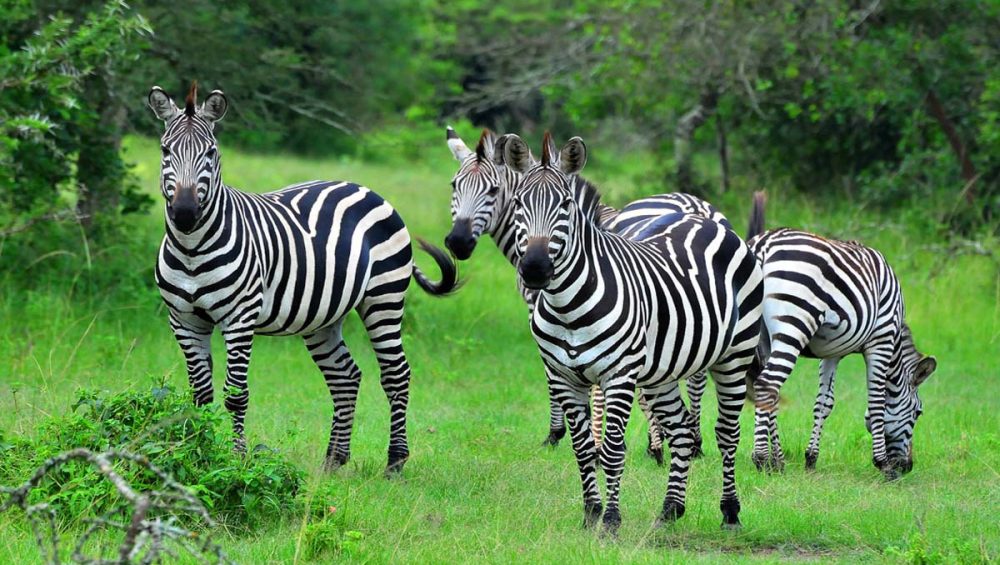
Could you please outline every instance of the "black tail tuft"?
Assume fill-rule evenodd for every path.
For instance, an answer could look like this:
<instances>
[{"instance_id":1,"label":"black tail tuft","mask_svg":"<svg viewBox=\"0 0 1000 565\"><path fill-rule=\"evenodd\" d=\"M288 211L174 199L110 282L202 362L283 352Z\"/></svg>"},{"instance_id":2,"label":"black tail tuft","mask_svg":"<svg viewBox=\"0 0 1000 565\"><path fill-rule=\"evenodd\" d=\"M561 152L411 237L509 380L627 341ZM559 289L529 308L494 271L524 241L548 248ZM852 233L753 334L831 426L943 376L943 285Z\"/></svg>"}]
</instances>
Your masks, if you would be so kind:
<instances>
[{"instance_id":1,"label":"black tail tuft","mask_svg":"<svg viewBox=\"0 0 1000 565\"><path fill-rule=\"evenodd\" d=\"M752 208L749 221L748 233L746 239L749 240L765 231L765 221L764 210L767 198L765 191L756 191L753 195L753 199Z\"/></svg>"},{"instance_id":2,"label":"black tail tuft","mask_svg":"<svg viewBox=\"0 0 1000 565\"><path fill-rule=\"evenodd\" d=\"M458 271L456 262L443 250L430 244L421 238L417 239L421 249L431 255L434 259L442 273L442 280L436 284L428 278L418 267L414 266L413 275L418 285L430 295L439 297L448 295L456 291L461 287L462 283L458 278Z\"/></svg>"}]
</instances>

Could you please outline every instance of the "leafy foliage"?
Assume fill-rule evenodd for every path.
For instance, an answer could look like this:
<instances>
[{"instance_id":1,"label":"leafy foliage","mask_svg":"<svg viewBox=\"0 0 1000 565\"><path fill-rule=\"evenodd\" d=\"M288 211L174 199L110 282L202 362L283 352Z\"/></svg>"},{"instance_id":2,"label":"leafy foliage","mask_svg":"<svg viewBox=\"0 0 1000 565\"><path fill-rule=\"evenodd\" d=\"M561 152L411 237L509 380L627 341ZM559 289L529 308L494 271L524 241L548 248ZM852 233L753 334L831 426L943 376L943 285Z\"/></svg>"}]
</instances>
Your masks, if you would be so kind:
<instances>
[{"instance_id":1,"label":"leafy foliage","mask_svg":"<svg viewBox=\"0 0 1000 565\"><path fill-rule=\"evenodd\" d=\"M90 391L81 392L71 412L42 421L33 440L8 438L0 443L0 484L17 484L45 460L73 448L84 448L96 451L123 448L142 456L191 490L217 519L231 525L251 526L292 509L304 475L278 452L260 445L244 458L233 452L228 417L214 406L195 408L188 397L161 383L147 392L126 391L111 395ZM50 474L32 495L39 501L45 500L62 515L81 516L100 513L110 507L116 495L114 489L86 464L70 463ZM140 467L121 462L119 472L136 490L150 490L160 485L159 479Z\"/></svg>"}]
</instances>

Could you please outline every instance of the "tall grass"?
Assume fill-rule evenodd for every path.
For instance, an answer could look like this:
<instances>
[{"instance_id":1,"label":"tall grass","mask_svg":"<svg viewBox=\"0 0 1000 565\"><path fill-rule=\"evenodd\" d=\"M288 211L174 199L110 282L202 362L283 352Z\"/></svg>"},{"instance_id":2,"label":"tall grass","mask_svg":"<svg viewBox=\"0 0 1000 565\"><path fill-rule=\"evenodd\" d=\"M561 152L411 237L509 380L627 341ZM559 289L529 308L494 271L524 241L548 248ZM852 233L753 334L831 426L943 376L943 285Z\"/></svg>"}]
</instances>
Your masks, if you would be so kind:
<instances>
[{"instance_id":1,"label":"tall grass","mask_svg":"<svg viewBox=\"0 0 1000 565\"><path fill-rule=\"evenodd\" d=\"M226 539L227 551L240 562L288 562L296 559L433 562L632 562L815 559L832 560L981 561L1000 553L1000 529L994 512L1000 502L1000 360L1000 246L991 239L972 244L943 241L901 212L897 218L830 199L809 200L790 190L771 186L768 224L800 227L836 237L860 239L884 252L902 280L910 323L920 349L938 356L939 370L920 391L926 410L916 429L914 472L890 484L870 464L870 442L863 425L865 394L862 360L849 357L839 371L836 408L828 421L817 472L803 471L818 363L802 359L785 389L780 423L789 466L781 477L758 474L749 461L752 414L745 411L736 471L745 527L736 534L719 530L720 460L713 445L714 397L710 387L703 424L707 455L693 464L687 514L673 527L651 529L666 488L666 472L642 455L645 433L641 418L635 418L625 437L630 447L623 483L623 528L618 541L604 540L582 530L579 478L568 441L554 450L540 447L546 431L547 402L542 370L511 269L487 240L461 270L468 283L455 297L434 300L415 289L409 295L404 339L413 372L409 425L412 455L401 480L383 480L389 409L377 380L377 366L357 319L349 319L345 336L363 372L351 463L331 476L319 470L333 410L321 376L297 338L257 338L250 370L249 442L278 447L309 471L308 493L338 513L338 528L359 534L351 543L316 553L308 515ZM162 209L130 219L129 240L96 249L81 237L5 276L0 308L0 428L9 434L26 434L40 418L68 410L77 387L117 390L148 386L151 377L164 376L177 387L186 387L185 370L152 281L152 268L162 231ZM373 188L397 206L412 233L438 242L449 229L449 180L456 169L443 141L422 160L386 158L373 163L245 154L228 148L222 139L225 182L246 190L262 191L313 178L353 180ZM634 195L632 179L651 162L637 155L626 164L593 162L588 172L616 203ZM0 514L0 562L29 562L37 555L21 517ZM130 139L126 147L144 187L157 195L158 147L154 140ZM743 231L752 186L738 186L715 202ZM418 253L419 264L433 273L433 263ZM221 395L222 370L216 370L217 396Z\"/></svg>"}]
</instances>

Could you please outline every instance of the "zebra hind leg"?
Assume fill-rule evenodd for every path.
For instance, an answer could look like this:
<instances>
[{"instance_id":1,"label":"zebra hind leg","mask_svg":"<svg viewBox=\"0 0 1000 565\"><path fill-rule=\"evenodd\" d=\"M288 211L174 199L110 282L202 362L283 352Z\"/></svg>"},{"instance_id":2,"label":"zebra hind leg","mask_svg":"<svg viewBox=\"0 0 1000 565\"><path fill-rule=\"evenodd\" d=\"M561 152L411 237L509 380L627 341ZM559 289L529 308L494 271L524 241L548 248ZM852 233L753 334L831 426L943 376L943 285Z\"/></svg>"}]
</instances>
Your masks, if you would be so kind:
<instances>
[{"instance_id":1,"label":"zebra hind leg","mask_svg":"<svg viewBox=\"0 0 1000 565\"><path fill-rule=\"evenodd\" d=\"M369 335L380 369L380 383L390 405L390 434L386 472L387 476L401 472L409 456L406 422L411 371L403 349L401 335L401 324L403 316L403 294L409 280L402 280L379 287L380 294L368 295L357 309Z\"/></svg>"},{"instance_id":2,"label":"zebra hind leg","mask_svg":"<svg viewBox=\"0 0 1000 565\"><path fill-rule=\"evenodd\" d=\"M661 426L657 422L656 418L649 406L644 395L640 394L638 401L641 409L647 420L649 426L647 435L648 437L647 455L654 459L659 467L664 465L663 448L664 432Z\"/></svg>"},{"instance_id":3,"label":"zebra hind leg","mask_svg":"<svg viewBox=\"0 0 1000 565\"><path fill-rule=\"evenodd\" d=\"M555 447L566 434L566 425L563 411L551 388L551 381L546 368L546 377L547 381L550 385L548 390L549 396L550 413L549 424L549 433L543 444L545 446Z\"/></svg>"},{"instance_id":4,"label":"zebra hind leg","mask_svg":"<svg viewBox=\"0 0 1000 565\"><path fill-rule=\"evenodd\" d=\"M686 382L686 389L689 401L690 409L690 422L692 426L695 440L692 457L697 458L703 456L702 437L700 427L700 419L702 398L706 388L707 380L707 375L704 370L688 378Z\"/></svg>"},{"instance_id":5,"label":"zebra hind leg","mask_svg":"<svg viewBox=\"0 0 1000 565\"><path fill-rule=\"evenodd\" d=\"M722 460L722 489L720 508L723 518L722 527L726 529L740 528L741 524L739 519L740 503L736 490L735 475L735 463L736 451L740 437L740 424L739 419L746 397L746 374L755 353L751 350L735 352L711 368L713 380L715 380L719 414L715 429L716 438Z\"/></svg>"},{"instance_id":6,"label":"zebra hind leg","mask_svg":"<svg viewBox=\"0 0 1000 565\"><path fill-rule=\"evenodd\" d=\"M334 406L330 436L324 460L324 469L330 472L346 464L350 458L350 445L361 373L342 338L341 323L339 322L334 326L305 337L305 343L314 361L322 372Z\"/></svg>"},{"instance_id":7,"label":"zebra hind leg","mask_svg":"<svg viewBox=\"0 0 1000 565\"><path fill-rule=\"evenodd\" d=\"M805 456L805 466L807 470L814 470L818 459L820 438L825 421L832 411L834 403L834 378L840 358L827 358L820 361L820 377L819 390L813 411L814 423L809 444Z\"/></svg>"}]
</instances>

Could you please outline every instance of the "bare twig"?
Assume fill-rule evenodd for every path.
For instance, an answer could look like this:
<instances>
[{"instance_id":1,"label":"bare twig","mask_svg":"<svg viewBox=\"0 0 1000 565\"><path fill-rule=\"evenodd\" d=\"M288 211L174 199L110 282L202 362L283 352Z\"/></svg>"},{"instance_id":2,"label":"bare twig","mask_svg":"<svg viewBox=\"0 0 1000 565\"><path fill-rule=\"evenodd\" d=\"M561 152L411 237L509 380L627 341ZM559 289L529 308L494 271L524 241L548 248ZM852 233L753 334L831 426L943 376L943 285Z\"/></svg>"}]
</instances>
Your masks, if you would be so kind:
<instances>
[{"instance_id":1,"label":"bare twig","mask_svg":"<svg viewBox=\"0 0 1000 565\"><path fill-rule=\"evenodd\" d=\"M79 221L85 218L85 216L79 215L73 210L66 209L48 213L30 219L22 223L22 224L0 229L0 238L11 236L25 231L37 224L45 222Z\"/></svg>"}]
</instances>

